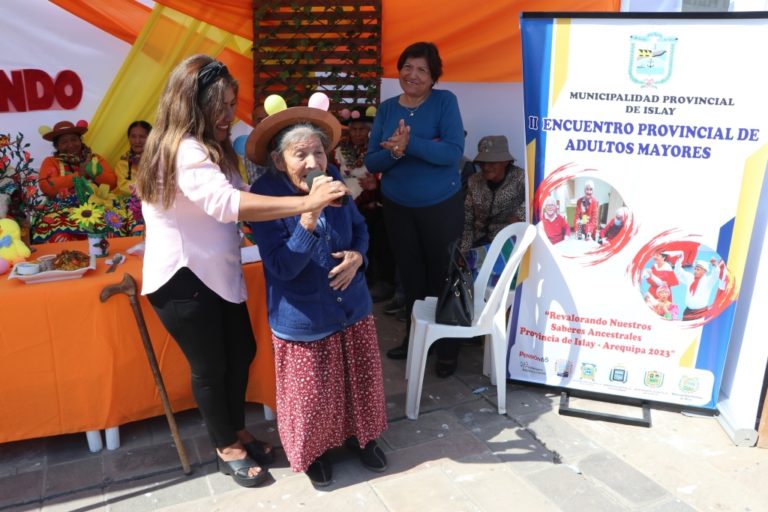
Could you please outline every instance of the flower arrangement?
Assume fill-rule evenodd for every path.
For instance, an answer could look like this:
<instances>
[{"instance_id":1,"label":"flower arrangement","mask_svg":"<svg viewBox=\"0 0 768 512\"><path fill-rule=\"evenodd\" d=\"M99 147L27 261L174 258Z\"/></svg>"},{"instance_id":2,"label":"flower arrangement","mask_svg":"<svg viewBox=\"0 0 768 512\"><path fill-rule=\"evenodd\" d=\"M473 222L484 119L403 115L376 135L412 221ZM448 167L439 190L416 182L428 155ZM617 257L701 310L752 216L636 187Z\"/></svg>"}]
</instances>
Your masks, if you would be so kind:
<instances>
[{"instance_id":1,"label":"flower arrangement","mask_svg":"<svg viewBox=\"0 0 768 512\"><path fill-rule=\"evenodd\" d=\"M75 223L82 232L89 235L107 236L111 234L120 236L124 235L125 227L129 214L121 204L119 200L110 190L108 185L104 184L94 188L83 178L77 176L74 180L78 204L70 208L68 216L71 221Z\"/></svg>"},{"instance_id":2,"label":"flower arrangement","mask_svg":"<svg viewBox=\"0 0 768 512\"><path fill-rule=\"evenodd\" d=\"M7 212L0 211L0 218L7 216L12 218L21 224L32 219L35 213L43 209L46 202L46 199L37 186L37 170L32 167L33 159L27 149L31 144L24 142L24 135L19 133L14 136L10 134L0 134L0 210L7 206Z\"/></svg>"}]
</instances>

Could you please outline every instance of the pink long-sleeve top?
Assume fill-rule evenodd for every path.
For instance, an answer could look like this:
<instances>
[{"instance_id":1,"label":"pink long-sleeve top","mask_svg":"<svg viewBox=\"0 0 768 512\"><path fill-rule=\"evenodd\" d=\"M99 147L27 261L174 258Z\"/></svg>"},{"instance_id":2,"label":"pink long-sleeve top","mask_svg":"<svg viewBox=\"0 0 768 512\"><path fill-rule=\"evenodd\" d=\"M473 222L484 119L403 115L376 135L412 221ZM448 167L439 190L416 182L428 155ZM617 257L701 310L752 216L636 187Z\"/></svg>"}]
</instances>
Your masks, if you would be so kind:
<instances>
[{"instance_id":1,"label":"pink long-sleeve top","mask_svg":"<svg viewBox=\"0 0 768 512\"><path fill-rule=\"evenodd\" d=\"M233 303L246 301L247 294L241 266L240 241L237 225L240 197L239 191L247 189L240 176L235 176L229 181L218 165L212 162L203 145L189 135L182 140L176 158L177 191L174 203L169 209L164 209L161 204L143 202L142 209L146 225L146 233L142 285L142 294L148 294L157 290L164 284L182 267L187 267L208 287L224 299Z\"/></svg>"}]
</instances>

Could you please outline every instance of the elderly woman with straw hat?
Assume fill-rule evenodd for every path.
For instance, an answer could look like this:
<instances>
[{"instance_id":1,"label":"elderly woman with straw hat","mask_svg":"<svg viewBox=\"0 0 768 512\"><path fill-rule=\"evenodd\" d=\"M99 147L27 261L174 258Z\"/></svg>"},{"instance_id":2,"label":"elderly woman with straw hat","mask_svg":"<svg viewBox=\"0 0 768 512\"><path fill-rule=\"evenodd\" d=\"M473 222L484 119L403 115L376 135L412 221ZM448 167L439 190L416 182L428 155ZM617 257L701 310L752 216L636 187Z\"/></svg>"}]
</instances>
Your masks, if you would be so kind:
<instances>
[{"instance_id":1,"label":"elderly woman with straw hat","mask_svg":"<svg viewBox=\"0 0 768 512\"><path fill-rule=\"evenodd\" d=\"M84 121L79 121L76 125L69 121L60 121L55 124L53 129L41 128L43 139L52 142L55 149L54 155L44 158L39 171L39 185L42 192L50 198L60 198L74 194L74 178L79 176L98 185L105 184L111 189L117 185L117 179L114 171L102 157L92 152L90 148L82 142L82 135L88 131L88 124Z\"/></svg>"},{"instance_id":2,"label":"elderly woman with straw hat","mask_svg":"<svg viewBox=\"0 0 768 512\"><path fill-rule=\"evenodd\" d=\"M321 488L332 482L332 470L328 450L345 445L358 454L363 465L371 471L384 471L387 466L386 456L376 441L387 425L382 373L377 336L364 271L368 237L365 221L351 200L336 205L273 221L249 223L263 259L267 288L269 320L273 334L277 387L277 413L279 434L293 471L305 471L314 485ZM329 175L344 189L343 181L338 169L328 163L327 155L339 141L342 126L333 115L322 108L308 107L286 108L273 112L253 130L246 145L247 156L258 165L269 165L269 171L251 186L251 191L260 195L299 196L307 194L319 176Z\"/></svg>"},{"instance_id":3,"label":"elderly woman with straw hat","mask_svg":"<svg viewBox=\"0 0 768 512\"><path fill-rule=\"evenodd\" d=\"M83 197L87 197L100 187L107 190L114 189L117 183L116 174L103 157L93 152L82 140L82 135L88 131L88 123L83 120L74 123L64 120L56 123L53 127L43 126L39 130L44 140L52 142L55 150L53 154L42 161L39 171L38 184L41 192L47 197L47 201L40 211L36 212L31 233L32 243L60 242L87 238L77 222L70 218L71 208L83 202Z\"/></svg>"}]
</instances>

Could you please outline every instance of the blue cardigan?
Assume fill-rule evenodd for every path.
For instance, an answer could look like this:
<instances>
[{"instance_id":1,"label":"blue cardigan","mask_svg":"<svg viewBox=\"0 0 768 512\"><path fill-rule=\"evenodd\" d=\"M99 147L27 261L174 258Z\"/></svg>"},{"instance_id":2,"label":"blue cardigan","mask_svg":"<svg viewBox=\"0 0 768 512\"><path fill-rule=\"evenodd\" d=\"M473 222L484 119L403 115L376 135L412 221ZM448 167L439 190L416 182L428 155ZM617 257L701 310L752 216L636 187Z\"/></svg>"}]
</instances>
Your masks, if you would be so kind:
<instances>
[{"instance_id":1,"label":"blue cardigan","mask_svg":"<svg viewBox=\"0 0 768 512\"><path fill-rule=\"evenodd\" d=\"M464 153L464 130L456 96L449 91L433 89L429 97L410 116L410 111L399 104L399 95L381 103L375 117L365 158L365 164L369 172L382 172L381 190L385 197L401 205L409 207L421 207L435 205L455 195L462 188L458 165ZM402 118L410 128L410 138L404 157L395 160L388 150L381 148L380 143L388 139L396 129Z\"/></svg>"},{"instance_id":2,"label":"blue cardigan","mask_svg":"<svg viewBox=\"0 0 768 512\"><path fill-rule=\"evenodd\" d=\"M369 237L364 219L352 200L340 207L326 207L313 233L306 230L299 222L300 215L266 222L249 222L263 261L267 288L268 312L271 329L280 338L295 341L315 341L347 328L370 314L372 303L365 279L366 255ZM330 287L329 271L341 262L330 253L352 249L363 255L364 261L346 291L334 290ZM250 186L253 193L274 196L291 196L299 193L284 173L269 171ZM326 173L341 181L339 170L330 164Z\"/></svg>"}]
</instances>

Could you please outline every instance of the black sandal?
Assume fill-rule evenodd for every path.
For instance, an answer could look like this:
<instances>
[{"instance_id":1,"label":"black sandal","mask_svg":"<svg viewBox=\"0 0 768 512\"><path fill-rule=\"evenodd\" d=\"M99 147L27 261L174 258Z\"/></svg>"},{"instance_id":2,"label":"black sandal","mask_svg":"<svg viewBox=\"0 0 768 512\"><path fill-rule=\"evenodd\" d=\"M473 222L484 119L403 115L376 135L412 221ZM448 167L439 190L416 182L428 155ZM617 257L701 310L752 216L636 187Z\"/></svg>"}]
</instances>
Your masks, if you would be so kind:
<instances>
[{"instance_id":1,"label":"black sandal","mask_svg":"<svg viewBox=\"0 0 768 512\"><path fill-rule=\"evenodd\" d=\"M331 463L327 455L323 454L314 461L305 472L314 486L317 487L326 487L332 483L332 468Z\"/></svg>"},{"instance_id":2,"label":"black sandal","mask_svg":"<svg viewBox=\"0 0 768 512\"><path fill-rule=\"evenodd\" d=\"M275 448L268 443L255 439L248 443L243 443L244 448L250 457L262 466L268 465L273 463L275 459L274 449Z\"/></svg>"},{"instance_id":3,"label":"black sandal","mask_svg":"<svg viewBox=\"0 0 768 512\"><path fill-rule=\"evenodd\" d=\"M230 461L224 461L217 452L217 467L220 472L225 475L232 476L233 480L239 485L245 487L254 487L264 482L270 473L248 457L242 459ZM259 468L259 473L254 476L249 475L250 468Z\"/></svg>"}]
</instances>

